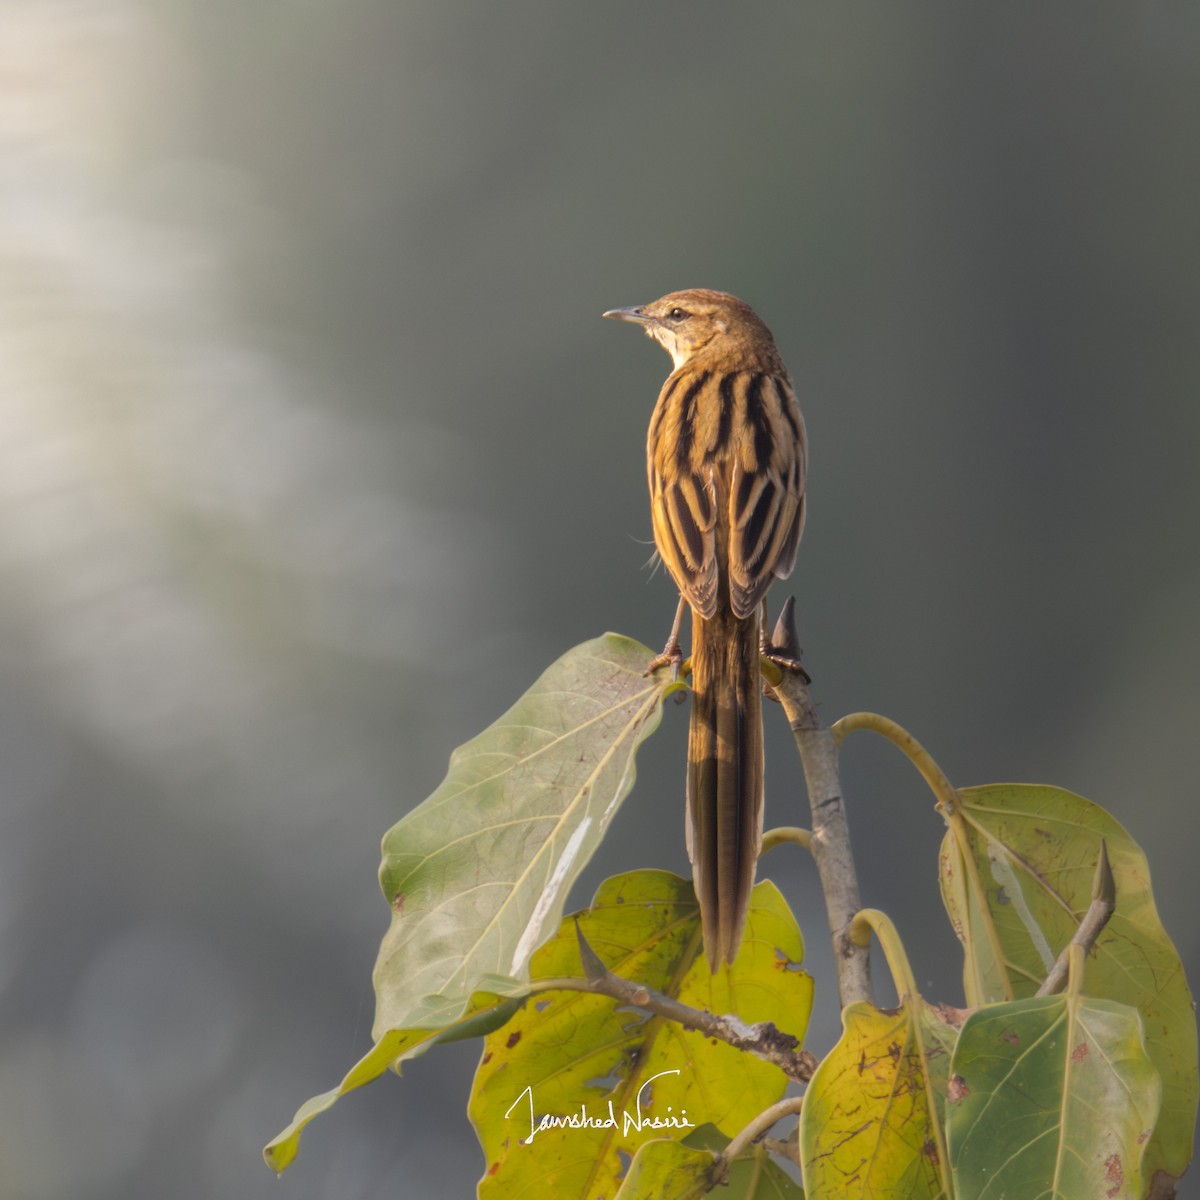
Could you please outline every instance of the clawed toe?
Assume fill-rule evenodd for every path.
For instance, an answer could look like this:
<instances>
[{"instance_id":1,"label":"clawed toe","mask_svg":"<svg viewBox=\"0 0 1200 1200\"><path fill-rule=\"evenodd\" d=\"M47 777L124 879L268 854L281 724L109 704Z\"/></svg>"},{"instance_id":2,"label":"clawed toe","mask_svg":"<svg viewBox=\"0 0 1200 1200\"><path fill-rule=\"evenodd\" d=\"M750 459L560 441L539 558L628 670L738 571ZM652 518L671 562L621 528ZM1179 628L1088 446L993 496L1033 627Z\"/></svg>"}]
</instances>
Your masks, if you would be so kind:
<instances>
[{"instance_id":1,"label":"clawed toe","mask_svg":"<svg viewBox=\"0 0 1200 1200\"><path fill-rule=\"evenodd\" d=\"M676 642L667 645L662 652L652 659L644 672L644 676L648 677L662 667L670 665L673 669L673 679L678 679L683 661L680 645Z\"/></svg>"},{"instance_id":2,"label":"clawed toe","mask_svg":"<svg viewBox=\"0 0 1200 1200\"><path fill-rule=\"evenodd\" d=\"M765 643L761 648L761 655L783 671L800 675L805 684L811 683L811 678L803 666L799 657L786 654L776 650L770 643Z\"/></svg>"}]
</instances>

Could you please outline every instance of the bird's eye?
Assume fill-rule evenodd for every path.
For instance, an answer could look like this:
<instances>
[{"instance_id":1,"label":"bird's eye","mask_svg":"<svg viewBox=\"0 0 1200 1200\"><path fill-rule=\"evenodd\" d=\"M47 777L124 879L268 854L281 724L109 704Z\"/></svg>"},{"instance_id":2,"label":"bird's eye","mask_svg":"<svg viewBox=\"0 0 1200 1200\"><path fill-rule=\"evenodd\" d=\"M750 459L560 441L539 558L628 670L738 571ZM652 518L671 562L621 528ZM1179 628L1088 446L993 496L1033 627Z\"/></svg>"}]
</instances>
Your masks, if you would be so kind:
<instances>
[{"instance_id":1,"label":"bird's eye","mask_svg":"<svg viewBox=\"0 0 1200 1200\"><path fill-rule=\"evenodd\" d=\"M677 307L672 309L668 316L670 320L678 322L687 318L690 314L681 308Z\"/></svg>"}]
</instances>

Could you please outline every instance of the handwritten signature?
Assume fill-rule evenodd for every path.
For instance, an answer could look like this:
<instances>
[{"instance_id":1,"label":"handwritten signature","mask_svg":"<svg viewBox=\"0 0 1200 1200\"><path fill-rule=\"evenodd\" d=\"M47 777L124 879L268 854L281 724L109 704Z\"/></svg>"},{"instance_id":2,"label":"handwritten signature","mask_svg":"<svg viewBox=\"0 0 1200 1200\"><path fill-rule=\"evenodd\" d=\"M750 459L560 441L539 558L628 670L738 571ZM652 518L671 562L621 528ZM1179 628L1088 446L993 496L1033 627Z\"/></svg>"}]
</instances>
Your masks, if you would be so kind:
<instances>
[{"instance_id":1,"label":"handwritten signature","mask_svg":"<svg viewBox=\"0 0 1200 1200\"><path fill-rule=\"evenodd\" d=\"M618 1127L618 1116L611 1098L607 1103L607 1115L592 1115L584 1103L578 1111L566 1114L544 1114L539 1119L535 1117L534 1102L532 1085L528 1085L518 1096L504 1116L508 1119L524 1098L528 1102L529 1136L521 1140L525 1144L531 1143L537 1133L550 1129L602 1129ZM636 1093L634 1111L621 1110L620 1121L623 1136L646 1129L695 1128L695 1124L687 1119L686 1109L673 1116L671 1105L667 1107L665 1116L650 1115L643 1112L644 1093L655 1080L664 1076L681 1074L680 1068L661 1072L645 1081Z\"/></svg>"}]
</instances>

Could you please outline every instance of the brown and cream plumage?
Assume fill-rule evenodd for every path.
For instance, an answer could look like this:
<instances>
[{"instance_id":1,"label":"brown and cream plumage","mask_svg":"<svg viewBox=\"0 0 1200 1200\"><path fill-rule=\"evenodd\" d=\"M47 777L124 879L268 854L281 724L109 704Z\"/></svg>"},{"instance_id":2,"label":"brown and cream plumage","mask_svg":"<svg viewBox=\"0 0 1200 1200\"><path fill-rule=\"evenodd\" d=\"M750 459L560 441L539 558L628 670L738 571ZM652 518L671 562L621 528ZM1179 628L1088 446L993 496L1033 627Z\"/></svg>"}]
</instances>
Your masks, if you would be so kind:
<instances>
[{"instance_id":1,"label":"brown and cream plumage","mask_svg":"<svg viewBox=\"0 0 1200 1200\"><path fill-rule=\"evenodd\" d=\"M670 294L645 306L612 310L604 315L639 324L671 354L675 368L662 387L650 424L647 451L653 532L659 553L693 615L692 664L693 705L688 750L688 843L710 966L733 960L739 946L761 841L763 805L761 690L759 668L761 604L773 580L791 573L805 518L806 439L803 419L770 331L745 303L723 292L694 289Z\"/></svg>"}]
</instances>

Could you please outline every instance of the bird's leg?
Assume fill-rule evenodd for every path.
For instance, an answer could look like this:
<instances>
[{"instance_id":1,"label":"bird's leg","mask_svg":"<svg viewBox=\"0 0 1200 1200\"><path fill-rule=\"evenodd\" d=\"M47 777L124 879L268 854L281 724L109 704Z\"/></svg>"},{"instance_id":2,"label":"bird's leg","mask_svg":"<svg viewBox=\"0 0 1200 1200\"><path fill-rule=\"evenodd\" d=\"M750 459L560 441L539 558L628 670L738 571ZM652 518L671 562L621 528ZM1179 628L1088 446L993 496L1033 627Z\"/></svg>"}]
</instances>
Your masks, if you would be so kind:
<instances>
[{"instance_id":1,"label":"bird's leg","mask_svg":"<svg viewBox=\"0 0 1200 1200\"><path fill-rule=\"evenodd\" d=\"M662 652L650 661L644 673L647 677L662 666L671 665L673 669L673 678L678 678L683 658L679 640L679 633L686 602L681 594L669 636Z\"/></svg>"},{"instance_id":2,"label":"bird's leg","mask_svg":"<svg viewBox=\"0 0 1200 1200\"><path fill-rule=\"evenodd\" d=\"M762 602L760 618L760 655L784 671L800 674L806 683L811 682L811 678L802 666L800 649L794 623L794 597L789 597L785 602L772 637L767 636L768 619L766 598Z\"/></svg>"}]
</instances>

